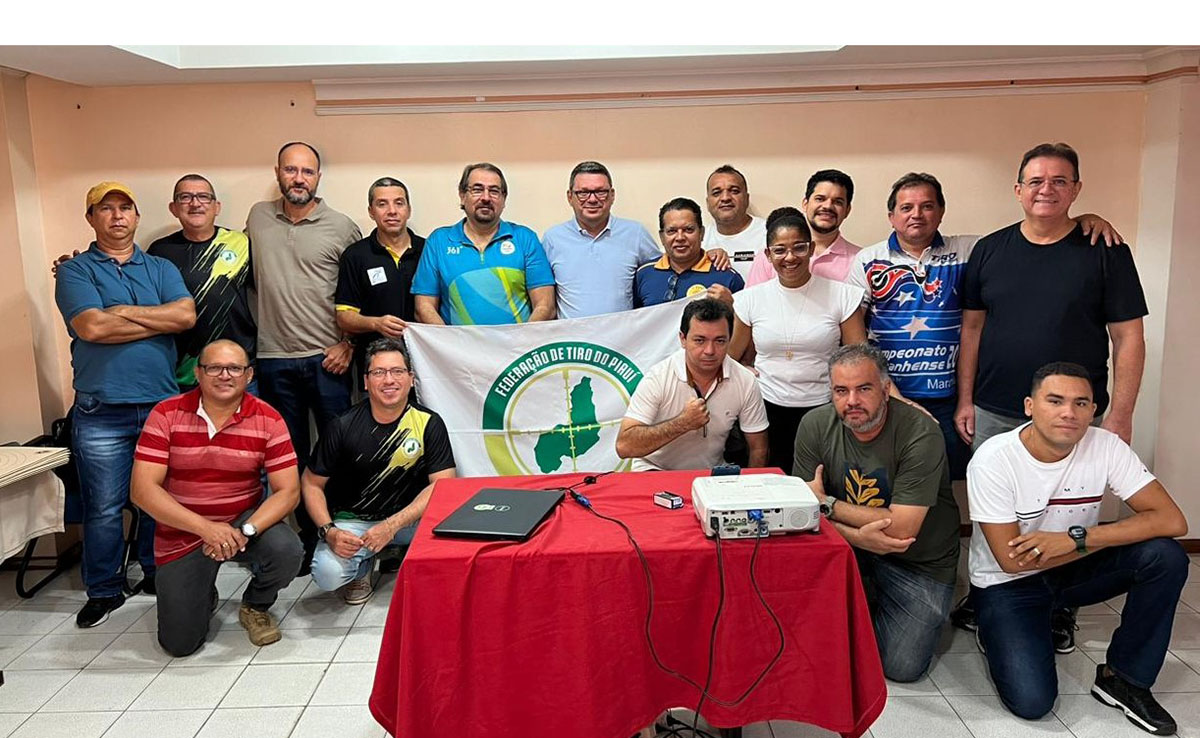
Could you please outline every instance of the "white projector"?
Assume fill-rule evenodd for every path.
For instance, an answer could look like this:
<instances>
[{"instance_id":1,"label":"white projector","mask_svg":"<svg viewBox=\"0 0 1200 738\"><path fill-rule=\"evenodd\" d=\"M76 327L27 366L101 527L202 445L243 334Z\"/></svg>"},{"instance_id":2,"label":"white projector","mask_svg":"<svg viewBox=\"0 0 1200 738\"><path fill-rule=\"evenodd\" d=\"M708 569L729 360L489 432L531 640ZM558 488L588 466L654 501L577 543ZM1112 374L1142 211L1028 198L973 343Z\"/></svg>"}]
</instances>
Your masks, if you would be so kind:
<instances>
[{"instance_id":1,"label":"white projector","mask_svg":"<svg viewBox=\"0 0 1200 738\"><path fill-rule=\"evenodd\" d=\"M818 500L805 482L795 477L776 474L748 474L742 475L708 476L694 478L692 486L692 501L704 533L708 536L719 536L723 538L752 538L760 535L759 512L768 534L778 534L801 531L818 531L821 518Z\"/></svg>"}]
</instances>

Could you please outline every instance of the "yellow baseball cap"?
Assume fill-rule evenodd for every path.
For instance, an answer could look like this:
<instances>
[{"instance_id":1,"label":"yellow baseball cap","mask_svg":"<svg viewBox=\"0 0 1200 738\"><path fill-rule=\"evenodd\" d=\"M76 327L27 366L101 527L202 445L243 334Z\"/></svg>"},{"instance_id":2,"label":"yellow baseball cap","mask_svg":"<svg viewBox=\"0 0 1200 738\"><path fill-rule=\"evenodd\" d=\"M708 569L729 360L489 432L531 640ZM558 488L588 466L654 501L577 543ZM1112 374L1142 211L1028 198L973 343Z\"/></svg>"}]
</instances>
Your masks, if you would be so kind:
<instances>
[{"instance_id":1,"label":"yellow baseball cap","mask_svg":"<svg viewBox=\"0 0 1200 738\"><path fill-rule=\"evenodd\" d=\"M85 211L90 209L101 201L108 194L112 192L117 192L125 195L133 202L136 210L136 199L128 186L122 183L115 181L103 181L92 187L87 193Z\"/></svg>"}]
</instances>

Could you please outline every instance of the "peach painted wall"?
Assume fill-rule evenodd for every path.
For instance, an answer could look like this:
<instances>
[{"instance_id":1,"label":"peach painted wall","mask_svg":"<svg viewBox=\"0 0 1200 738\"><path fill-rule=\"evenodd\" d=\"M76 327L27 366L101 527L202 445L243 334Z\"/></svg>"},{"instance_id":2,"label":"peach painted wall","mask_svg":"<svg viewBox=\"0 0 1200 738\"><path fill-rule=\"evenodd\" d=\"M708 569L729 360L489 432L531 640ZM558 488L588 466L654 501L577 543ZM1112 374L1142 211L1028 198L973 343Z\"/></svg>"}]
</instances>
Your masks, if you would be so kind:
<instances>
[{"instance_id":1,"label":"peach painted wall","mask_svg":"<svg viewBox=\"0 0 1200 738\"><path fill-rule=\"evenodd\" d=\"M413 226L420 234L459 218L455 186L463 163L489 159L504 168L511 188L505 218L542 230L570 216L564 195L569 168L582 159L599 159L612 169L618 194L615 212L653 227L659 205L680 194L702 201L705 176L718 164L733 163L748 175L754 211L763 214L782 204L799 204L808 174L832 166L849 172L858 185L853 212L843 230L849 239L866 245L886 236L885 201L892 180L910 169L927 170L942 179L949 201L944 233L984 233L1019 219L1020 211L1010 191L1021 152L1042 140L1066 140L1081 152L1084 191L1076 210L1102 212L1136 245L1137 196L1145 95L1141 90L1084 93L735 106L416 115L315 116L311 85L287 84L82 88L34 76L27 83L38 179L42 197L46 258L86 244L91 234L83 218L82 197L88 187L103 178L124 179L138 195L143 214L139 242L145 244L177 227L165 208L175 178L195 170L213 179L224 207L220 223L239 228L251 203L277 195L271 170L279 144L304 138L322 150L324 177L319 190L332 206L353 216L366 231L365 187L380 175L398 176L410 186L414 207ZM65 388L70 382L65 334L60 333L58 360Z\"/></svg>"}]
</instances>

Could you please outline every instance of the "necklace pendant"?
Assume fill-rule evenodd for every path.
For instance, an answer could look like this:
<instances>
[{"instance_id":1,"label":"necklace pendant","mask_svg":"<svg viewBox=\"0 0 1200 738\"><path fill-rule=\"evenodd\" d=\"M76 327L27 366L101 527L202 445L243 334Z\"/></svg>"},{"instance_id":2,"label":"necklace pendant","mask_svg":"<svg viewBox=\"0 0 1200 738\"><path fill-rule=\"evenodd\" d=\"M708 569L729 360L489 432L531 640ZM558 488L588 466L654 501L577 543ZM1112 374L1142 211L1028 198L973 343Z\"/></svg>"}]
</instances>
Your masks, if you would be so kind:
<instances>
[{"instance_id":1,"label":"necklace pendant","mask_svg":"<svg viewBox=\"0 0 1200 738\"><path fill-rule=\"evenodd\" d=\"M789 350L785 352L785 356L786 360L792 360L793 356L793 351Z\"/></svg>"}]
</instances>

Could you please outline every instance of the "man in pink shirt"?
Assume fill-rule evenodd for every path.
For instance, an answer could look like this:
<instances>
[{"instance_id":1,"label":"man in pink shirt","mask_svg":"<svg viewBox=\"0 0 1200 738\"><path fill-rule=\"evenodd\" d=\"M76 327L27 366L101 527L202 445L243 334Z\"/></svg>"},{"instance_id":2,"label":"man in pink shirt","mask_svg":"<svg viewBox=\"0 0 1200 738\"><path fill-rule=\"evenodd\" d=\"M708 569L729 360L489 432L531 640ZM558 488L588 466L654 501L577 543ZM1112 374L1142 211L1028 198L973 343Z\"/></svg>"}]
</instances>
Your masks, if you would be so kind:
<instances>
[{"instance_id":1,"label":"man in pink shirt","mask_svg":"<svg viewBox=\"0 0 1200 738\"><path fill-rule=\"evenodd\" d=\"M838 282L844 281L860 247L846 240L840 233L840 227L850 212L854 189L853 180L840 170L829 169L816 172L809 178L801 208L808 220L813 237L812 255L809 268L812 274ZM748 287L767 281L776 275L766 255L764 242L762 249L758 250L746 281Z\"/></svg>"}]
</instances>

